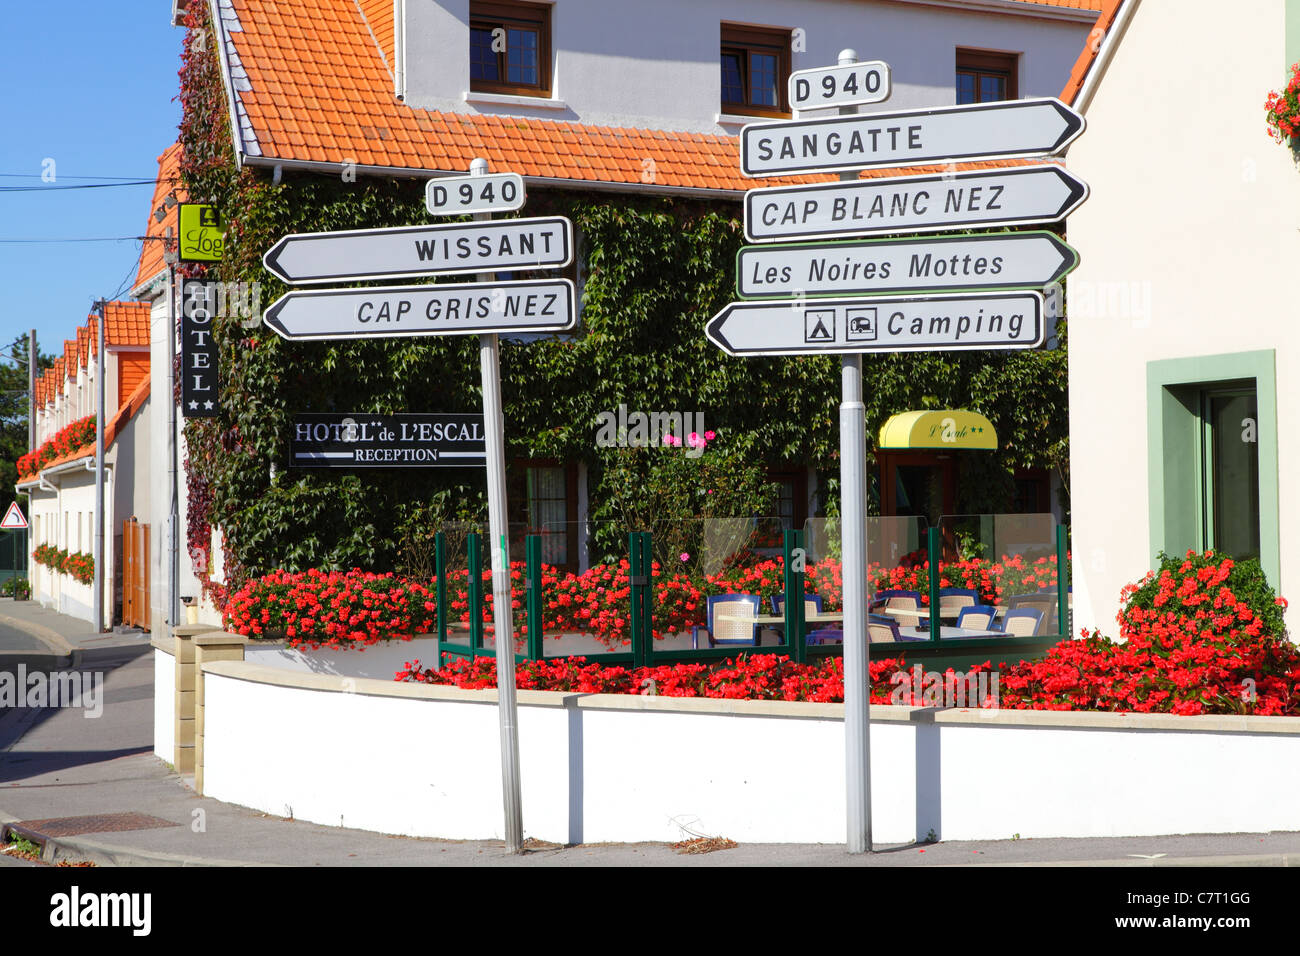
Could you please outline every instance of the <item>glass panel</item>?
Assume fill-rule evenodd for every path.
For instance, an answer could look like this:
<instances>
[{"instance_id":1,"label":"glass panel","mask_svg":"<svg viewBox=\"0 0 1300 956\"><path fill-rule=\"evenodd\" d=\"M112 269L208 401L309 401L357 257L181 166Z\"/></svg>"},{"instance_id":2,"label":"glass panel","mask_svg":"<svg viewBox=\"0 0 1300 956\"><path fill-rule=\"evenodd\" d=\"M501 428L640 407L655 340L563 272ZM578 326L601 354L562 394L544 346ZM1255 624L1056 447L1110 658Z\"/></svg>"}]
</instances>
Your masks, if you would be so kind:
<instances>
[{"instance_id":1,"label":"glass panel","mask_svg":"<svg viewBox=\"0 0 1300 956\"><path fill-rule=\"evenodd\" d=\"M779 105L778 82L778 59L775 55L754 53L750 55L751 77L751 105L775 108Z\"/></svg>"},{"instance_id":2,"label":"glass panel","mask_svg":"<svg viewBox=\"0 0 1300 956\"><path fill-rule=\"evenodd\" d=\"M985 74L980 76L980 102L989 102L1006 100L1006 77Z\"/></svg>"},{"instance_id":3,"label":"glass panel","mask_svg":"<svg viewBox=\"0 0 1300 956\"><path fill-rule=\"evenodd\" d=\"M741 104L745 103L741 56L734 52L723 52L721 58L722 88L722 99L723 103Z\"/></svg>"},{"instance_id":4,"label":"glass panel","mask_svg":"<svg viewBox=\"0 0 1300 956\"><path fill-rule=\"evenodd\" d=\"M999 607L994 625L999 626L1006 612L1023 606L1042 613L1032 633L1043 634L1057 633L1057 600L1056 523L1053 514L1034 514L991 514L944 516L939 523L941 546L940 587L973 590L977 593L976 603ZM955 619L965 598L950 593L948 601L948 616Z\"/></svg>"},{"instance_id":5,"label":"glass panel","mask_svg":"<svg viewBox=\"0 0 1300 956\"><path fill-rule=\"evenodd\" d=\"M516 28L509 28L507 38L507 74L509 82L524 85L539 85L538 54L538 35L536 31Z\"/></svg>"},{"instance_id":6,"label":"glass panel","mask_svg":"<svg viewBox=\"0 0 1300 956\"><path fill-rule=\"evenodd\" d=\"M547 533L541 530L545 527L563 527L567 521L567 502L565 468L558 467L531 467L527 469L528 526L543 535L542 559L544 563L556 565L567 564L569 560L567 535L563 532Z\"/></svg>"},{"instance_id":7,"label":"glass panel","mask_svg":"<svg viewBox=\"0 0 1300 956\"><path fill-rule=\"evenodd\" d=\"M976 79L974 74L958 72L956 76L956 101L957 105L976 103Z\"/></svg>"},{"instance_id":8,"label":"glass panel","mask_svg":"<svg viewBox=\"0 0 1300 956\"><path fill-rule=\"evenodd\" d=\"M1240 559L1259 557L1258 445L1256 440L1257 422L1256 395L1252 394L1211 395L1209 408L1212 443L1213 541L1215 549Z\"/></svg>"},{"instance_id":9,"label":"glass panel","mask_svg":"<svg viewBox=\"0 0 1300 956\"><path fill-rule=\"evenodd\" d=\"M480 27L472 27L470 37L471 53L471 80L496 81L500 80L497 56L492 50L492 33L491 29Z\"/></svg>"},{"instance_id":10,"label":"glass panel","mask_svg":"<svg viewBox=\"0 0 1300 956\"><path fill-rule=\"evenodd\" d=\"M876 627L867 626L871 643L888 643L891 639L904 641L925 639L928 634L928 564L926 550L928 522L921 516L867 517L868 600L870 613L876 616Z\"/></svg>"},{"instance_id":11,"label":"glass panel","mask_svg":"<svg viewBox=\"0 0 1300 956\"><path fill-rule=\"evenodd\" d=\"M936 522L942 509L943 499L943 469L936 465L899 465L896 470L896 513L900 515L919 516Z\"/></svg>"}]
</instances>

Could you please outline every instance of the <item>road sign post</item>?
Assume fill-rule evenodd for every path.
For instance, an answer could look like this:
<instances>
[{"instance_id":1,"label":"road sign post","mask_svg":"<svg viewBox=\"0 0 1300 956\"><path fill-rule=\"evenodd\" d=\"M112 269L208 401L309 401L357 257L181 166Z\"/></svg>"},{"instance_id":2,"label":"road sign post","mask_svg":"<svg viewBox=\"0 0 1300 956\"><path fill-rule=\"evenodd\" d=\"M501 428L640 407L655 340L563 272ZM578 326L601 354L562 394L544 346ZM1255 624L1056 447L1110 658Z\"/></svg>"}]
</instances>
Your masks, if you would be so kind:
<instances>
[{"instance_id":1,"label":"road sign post","mask_svg":"<svg viewBox=\"0 0 1300 956\"><path fill-rule=\"evenodd\" d=\"M939 293L927 295L744 301L731 303L706 324L706 336L723 351L736 356L791 356L805 354L859 354L871 352L990 350L1036 348L1044 339L1044 296L1035 290L1010 292Z\"/></svg>"},{"instance_id":2,"label":"road sign post","mask_svg":"<svg viewBox=\"0 0 1300 956\"><path fill-rule=\"evenodd\" d=\"M862 105L880 102L888 99L892 92L890 66L882 61L868 61L830 67L801 70L791 74L788 83L788 99L791 109L797 111Z\"/></svg>"},{"instance_id":3,"label":"road sign post","mask_svg":"<svg viewBox=\"0 0 1300 956\"><path fill-rule=\"evenodd\" d=\"M500 382L498 336L494 330L480 335L480 357L485 427L488 505L492 577L494 623L504 813L504 840L507 853L516 854L522 851L522 811L512 606L507 530L507 500L504 455L504 418ZM471 162L470 179L488 175L487 159L477 158ZM569 326L573 321L572 285L565 280L569 288ZM479 277L485 283L495 282L494 273L485 273ZM490 219L491 212L475 213L475 220Z\"/></svg>"},{"instance_id":4,"label":"road sign post","mask_svg":"<svg viewBox=\"0 0 1300 956\"><path fill-rule=\"evenodd\" d=\"M1005 234L912 239L827 242L796 245L763 245L742 247L737 256L737 292L743 297L820 296L932 290L1041 288L1062 278L1078 264L1078 252L1047 231L1025 231Z\"/></svg>"},{"instance_id":5,"label":"road sign post","mask_svg":"<svg viewBox=\"0 0 1300 956\"><path fill-rule=\"evenodd\" d=\"M526 201L525 183L518 173L503 173L480 176L461 176L430 179L426 187L426 209L432 215L438 216L513 211L522 208Z\"/></svg>"},{"instance_id":6,"label":"road sign post","mask_svg":"<svg viewBox=\"0 0 1300 956\"><path fill-rule=\"evenodd\" d=\"M557 217L481 221L440 225L294 234L281 238L262 258L267 270L289 284L309 284L366 279L404 278L428 275L481 273L488 270L518 270L566 267L572 260L572 228L569 219Z\"/></svg>"},{"instance_id":7,"label":"road sign post","mask_svg":"<svg viewBox=\"0 0 1300 956\"><path fill-rule=\"evenodd\" d=\"M860 354L845 354L841 364L842 395L840 408L841 528L845 747L846 759L846 846L849 853L871 852L870 726L869 721L870 697L867 632L865 418L862 359ZM839 53L838 66L845 71L852 70L858 59L855 50L847 49ZM840 107L839 114L848 118L858 113L855 104ZM857 171L841 173L841 180L857 179Z\"/></svg>"},{"instance_id":8,"label":"road sign post","mask_svg":"<svg viewBox=\"0 0 1300 956\"><path fill-rule=\"evenodd\" d=\"M741 172L752 177L854 170L880 166L900 166L949 161L955 157L984 160L1056 154L1081 134L1085 125L1083 117L1055 98L1039 98L887 113L845 114L837 117L746 125L741 132Z\"/></svg>"},{"instance_id":9,"label":"road sign post","mask_svg":"<svg viewBox=\"0 0 1300 956\"><path fill-rule=\"evenodd\" d=\"M439 439L433 433L443 422L428 422L429 437L394 438L383 417L369 416L385 448L358 449L367 425L352 418L314 422L324 429L320 442L331 443L333 425L348 431L327 448L304 449L294 463L364 465L380 457L386 463L433 464L458 462L486 466L501 748L505 847L510 854L522 851L522 818L512 606L507 529L507 503L498 332L557 332L572 329L576 322L574 283L566 279L496 281L495 271L563 267L573 260L572 223L560 217L492 221L491 212L519 209L525 198L522 178L515 174L488 175L487 160L474 159L468 176L431 180L426 191L426 206L432 215L474 214L472 223L287 235L264 255L265 268L288 283L307 284L349 280L474 273L480 282L290 291L265 310L263 322L288 340L329 340L407 336L478 334L483 400L482 427L466 421L454 441L481 445L449 447L445 427Z\"/></svg>"},{"instance_id":10,"label":"road sign post","mask_svg":"<svg viewBox=\"0 0 1300 956\"><path fill-rule=\"evenodd\" d=\"M12 502L0 523L0 529L5 530L22 530L28 528L28 523L17 501Z\"/></svg>"},{"instance_id":11,"label":"road sign post","mask_svg":"<svg viewBox=\"0 0 1300 956\"><path fill-rule=\"evenodd\" d=\"M404 336L563 331L573 328L575 320L573 282L566 279L516 281L289 291L265 311L263 321L285 339L336 339Z\"/></svg>"},{"instance_id":12,"label":"road sign post","mask_svg":"<svg viewBox=\"0 0 1300 956\"><path fill-rule=\"evenodd\" d=\"M748 190L744 204L745 235L750 241L825 238L1057 223L1088 198L1088 186L1059 165L1043 164L1000 169L863 180L852 177L843 182Z\"/></svg>"},{"instance_id":13,"label":"road sign post","mask_svg":"<svg viewBox=\"0 0 1300 956\"><path fill-rule=\"evenodd\" d=\"M865 439L862 353L882 351L1033 348L1043 344L1045 329L1044 287L1066 275L1079 261L1075 251L1048 232L750 246L737 253L737 291L749 301L733 302L707 323L706 337L735 357L842 353L840 430L847 848L852 854L871 850L871 819ZM858 62L853 50L844 50L837 66L801 71L790 78L789 102L797 109L838 108L839 116L747 125L741 130L741 172L751 177L838 172L840 182L750 190L744 199L745 236L752 242L835 238L1056 222L1087 198L1087 186L1055 164L956 172L956 161L1052 155L1083 132L1084 118L1054 97L859 116L856 106L889 96L889 65ZM953 172L862 181L860 169L935 163L946 163Z\"/></svg>"}]
</instances>

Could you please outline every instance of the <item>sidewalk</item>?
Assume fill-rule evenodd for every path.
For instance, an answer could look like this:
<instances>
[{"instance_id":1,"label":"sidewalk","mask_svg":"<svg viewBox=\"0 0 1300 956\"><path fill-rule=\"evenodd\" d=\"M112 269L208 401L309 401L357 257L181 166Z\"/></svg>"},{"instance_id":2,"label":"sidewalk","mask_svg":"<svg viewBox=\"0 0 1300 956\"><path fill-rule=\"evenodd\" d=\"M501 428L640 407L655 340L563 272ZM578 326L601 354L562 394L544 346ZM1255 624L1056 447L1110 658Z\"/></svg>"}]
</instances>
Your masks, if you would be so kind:
<instances>
[{"instance_id":1,"label":"sidewalk","mask_svg":"<svg viewBox=\"0 0 1300 956\"><path fill-rule=\"evenodd\" d=\"M104 649L124 647L148 647L149 634L136 632L95 634L89 622L43 607L35 601L16 601L11 598L0 598L0 665L15 655L62 659L67 663L97 654Z\"/></svg>"},{"instance_id":2,"label":"sidewalk","mask_svg":"<svg viewBox=\"0 0 1300 956\"><path fill-rule=\"evenodd\" d=\"M47 859L84 859L104 865L468 865L813 866L1080 865L1138 867L1195 864L1300 866L1300 833L1079 840L1024 840L878 848L874 855L851 857L838 845L749 845L703 854L683 855L662 844L558 846L533 845L524 856L506 856L500 841L455 842L393 836L292 821L197 796L171 768L152 754L153 657L143 639L120 635L94 636L81 623L49 611L0 604L0 648L9 646L16 620L63 635L79 660L73 671L104 673L102 716L90 719L82 708L43 709L11 708L0 712L0 824L25 821L30 829L47 837Z\"/></svg>"}]
</instances>

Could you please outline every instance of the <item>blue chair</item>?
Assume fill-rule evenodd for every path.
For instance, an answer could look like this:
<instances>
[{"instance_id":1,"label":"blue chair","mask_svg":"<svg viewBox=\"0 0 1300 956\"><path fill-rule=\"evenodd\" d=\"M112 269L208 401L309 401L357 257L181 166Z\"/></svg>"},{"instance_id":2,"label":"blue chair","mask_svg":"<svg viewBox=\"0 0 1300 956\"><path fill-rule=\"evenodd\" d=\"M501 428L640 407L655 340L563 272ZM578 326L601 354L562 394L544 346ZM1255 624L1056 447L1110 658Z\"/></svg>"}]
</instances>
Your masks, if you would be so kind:
<instances>
[{"instance_id":1,"label":"blue chair","mask_svg":"<svg viewBox=\"0 0 1300 956\"><path fill-rule=\"evenodd\" d=\"M962 608L958 615L956 624L957 628L964 628L984 630L989 630L993 629L996 610L993 606L976 604Z\"/></svg>"},{"instance_id":2,"label":"blue chair","mask_svg":"<svg viewBox=\"0 0 1300 956\"><path fill-rule=\"evenodd\" d=\"M806 633L806 644L843 643L843 630L836 628L822 628ZM814 611L818 614L823 613L823 602L820 595L805 593L805 616L809 613ZM775 594L770 599L774 614L780 615L784 614L784 594ZM784 635L784 626L780 625L776 628Z\"/></svg>"},{"instance_id":3,"label":"blue chair","mask_svg":"<svg viewBox=\"0 0 1300 956\"><path fill-rule=\"evenodd\" d=\"M925 640L925 638L917 636L903 636L900 631L898 622L890 616L877 614L868 614L868 644L890 643Z\"/></svg>"},{"instance_id":4,"label":"blue chair","mask_svg":"<svg viewBox=\"0 0 1300 956\"><path fill-rule=\"evenodd\" d=\"M980 604L980 595L975 589L949 587L940 589L939 595L940 617L958 616L961 609Z\"/></svg>"},{"instance_id":5,"label":"blue chair","mask_svg":"<svg viewBox=\"0 0 1300 956\"><path fill-rule=\"evenodd\" d=\"M1017 607L1007 611L1001 624L1001 630L1009 635L1018 636L1032 636L1040 633L1044 620L1044 615L1042 611L1034 608L1024 607Z\"/></svg>"},{"instance_id":6,"label":"blue chair","mask_svg":"<svg viewBox=\"0 0 1300 956\"><path fill-rule=\"evenodd\" d=\"M876 591L870 602L870 611L877 613L887 613L890 609L909 610L918 610L922 607L921 595L919 591L896 589ZM920 619L914 618L909 618L913 621Z\"/></svg>"},{"instance_id":7,"label":"blue chair","mask_svg":"<svg viewBox=\"0 0 1300 956\"><path fill-rule=\"evenodd\" d=\"M706 633L710 647L733 644L758 646L760 641L759 626L756 622L751 624L744 621L717 621L718 613L731 616L757 618L760 606L760 596L751 594L724 594L707 597L708 627L694 626L692 630L692 649L698 648L698 637L701 631Z\"/></svg>"},{"instance_id":8,"label":"blue chair","mask_svg":"<svg viewBox=\"0 0 1300 956\"><path fill-rule=\"evenodd\" d=\"M1023 594L1010 596L1005 602L1008 610L1026 608L1034 609L1042 612L1046 624L1055 628L1057 613L1057 595L1054 588L1049 591L1044 590Z\"/></svg>"}]
</instances>

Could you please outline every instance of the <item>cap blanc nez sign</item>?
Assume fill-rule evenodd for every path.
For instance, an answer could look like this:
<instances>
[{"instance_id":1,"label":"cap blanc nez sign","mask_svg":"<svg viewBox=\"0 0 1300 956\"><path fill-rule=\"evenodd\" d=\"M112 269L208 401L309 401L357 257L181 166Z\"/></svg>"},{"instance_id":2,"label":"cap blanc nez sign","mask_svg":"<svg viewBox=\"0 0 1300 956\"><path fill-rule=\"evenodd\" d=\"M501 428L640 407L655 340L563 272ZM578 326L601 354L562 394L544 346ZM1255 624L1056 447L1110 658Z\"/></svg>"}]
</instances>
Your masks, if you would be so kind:
<instances>
[{"instance_id":1,"label":"cap blanc nez sign","mask_svg":"<svg viewBox=\"0 0 1300 956\"><path fill-rule=\"evenodd\" d=\"M195 279L186 279L182 286L181 359L182 394L181 410L183 417L214 417L220 414L218 391L217 352L212 337L212 318L216 310L217 296L216 283Z\"/></svg>"},{"instance_id":2,"label":"cap blanc nez sign","mask_svg":"<svg viewBox=\"0 0 1300 956\"><path fill-rule=\"evenodd\" d=\"M381 415L361 413L339 414L300 414L294 418L290 465L297 467L482 467L486 465L486 450L483 415L477 414L438 413Z\"/></svg>"}]
</instances>

